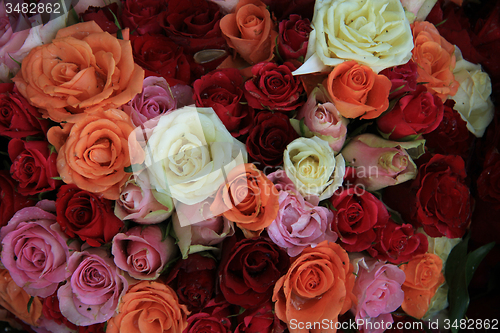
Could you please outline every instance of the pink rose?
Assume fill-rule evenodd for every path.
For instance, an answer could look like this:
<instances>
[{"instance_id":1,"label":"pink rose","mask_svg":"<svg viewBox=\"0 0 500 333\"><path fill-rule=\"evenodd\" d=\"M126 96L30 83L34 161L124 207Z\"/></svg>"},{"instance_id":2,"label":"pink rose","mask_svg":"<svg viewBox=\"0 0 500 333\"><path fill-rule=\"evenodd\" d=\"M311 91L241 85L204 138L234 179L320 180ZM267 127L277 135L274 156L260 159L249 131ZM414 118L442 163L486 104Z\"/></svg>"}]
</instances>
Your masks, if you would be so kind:
<instances>
[{"instance_id":1,"label":"pink rose","mask_svg":"<svg viewBox=\"0 0 500 333\"><path fill-rule=\"evenodd\" d=\"M119 233L113 238L112 247L112 253L114 257L114 261L117 267L129 273L132 278L143 280L153 280L158 278L166 264L173 259L177 252L177 248L173 239L169 236L165 236L161 229L157 226L148 226L144 228L140 226L137 226L132 228L125 233Z\"/></svg>"},{"instance_id":2,"label":"pink rose","mask_svg":"<svg viewBox=\"0 0 500 333\"><path fill-rule=\"evenodd\" d=\"M125 294L128 288L128 282L123 272L114 264L113 259L107 251L103 248L89 248L81 252L73 252L68 261L66 275L67 282L58 289L58 296L61 312L69 321L78 326L87 326L107 321L114 315L118 306L120 298Z\"/></svg>"},{"instance_id":3,"label":"pink rose","mask_svg":"<svg viewBox=\"0 0 500 333\"><path fill-rule=\"evenodd\" d=\"M47 297L55 292L60 282L64 281L66 263L70 255L68 247L66 243L68 239L61 230L59 225L56 221L56 216L50 212L55 212L55 201L40 201L36 207L29 207L19 210L6 225L0 231L0 239L2 243L2 263L9 271L15 283L25 289L27 293L33 296Z\"/></svg>"}]
</instances>

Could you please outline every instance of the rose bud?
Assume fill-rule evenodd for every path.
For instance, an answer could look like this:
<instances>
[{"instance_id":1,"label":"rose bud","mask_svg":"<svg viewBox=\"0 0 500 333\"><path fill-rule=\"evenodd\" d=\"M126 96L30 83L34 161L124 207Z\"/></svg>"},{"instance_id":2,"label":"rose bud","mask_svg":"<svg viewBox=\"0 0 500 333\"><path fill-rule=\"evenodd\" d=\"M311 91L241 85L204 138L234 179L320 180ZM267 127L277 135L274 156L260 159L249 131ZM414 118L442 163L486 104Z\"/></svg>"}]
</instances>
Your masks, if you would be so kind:
<instances>
[{"instance_id":1,"label":"rose bud","mask_svg":"<svg viewBox=\"0 0 500 333\"><path fill-rule=\"evenodd\" d=\"M279 28L278 43L277 43L279 54L282 59L288 60L297 59L301 57L305 57L307 50L310 30L312 30L309 19L302 19L300 15L292 14L289 19L285 19L279 23Z\"/></svg>"},{"instance_id":2,"label":"rose bud","mask_svg":"<svg viewBox=\"0 0 500 333\"><path fill-rule=\"evenodd\" d=\"M341 152L345 159L356 171L356 179L354 185L363 185L367 191L373 191L404 182L415 178L417 174L417 168L406 149L418 150L426 142L422 140L411 142L398 142L385 140L373 134L363 134L354 138L345 146ZM420 155L416 154L417 158Z\"/></svg>"}]
</instances>

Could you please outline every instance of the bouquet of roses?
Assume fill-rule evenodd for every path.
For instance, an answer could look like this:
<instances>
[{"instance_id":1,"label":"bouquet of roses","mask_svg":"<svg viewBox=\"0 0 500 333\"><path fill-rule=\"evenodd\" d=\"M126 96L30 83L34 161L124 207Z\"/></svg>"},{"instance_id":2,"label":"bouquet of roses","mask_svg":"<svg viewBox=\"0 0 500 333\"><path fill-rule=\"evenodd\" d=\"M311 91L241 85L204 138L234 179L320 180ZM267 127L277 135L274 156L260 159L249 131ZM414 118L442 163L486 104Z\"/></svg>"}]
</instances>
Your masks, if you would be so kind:
<instances>
[{"instance_id":1,"label":"bouquet of roses","mask_svg":"<svg viewBox=\"0 0 500 333\"><path fill-rule=\"evenodd\" d=\"M493 1L481 4L428 0L123 0L105 4L98 1L61 2L34 1L34 13L29 2L0 0L0 129L4 147L0 177L0 240L1 244L0 319L31 332L260 332L302 332L440 330L498 328L498 319L465 319L470 299L468 288L483 292L490 273L484 267L496 265L489 256L475 282L472 277L497 240L500 188L499 119L492 100L499 86L500 4ZM475 318L471 307L467 318Z\"/></svg>"}]
</instances>

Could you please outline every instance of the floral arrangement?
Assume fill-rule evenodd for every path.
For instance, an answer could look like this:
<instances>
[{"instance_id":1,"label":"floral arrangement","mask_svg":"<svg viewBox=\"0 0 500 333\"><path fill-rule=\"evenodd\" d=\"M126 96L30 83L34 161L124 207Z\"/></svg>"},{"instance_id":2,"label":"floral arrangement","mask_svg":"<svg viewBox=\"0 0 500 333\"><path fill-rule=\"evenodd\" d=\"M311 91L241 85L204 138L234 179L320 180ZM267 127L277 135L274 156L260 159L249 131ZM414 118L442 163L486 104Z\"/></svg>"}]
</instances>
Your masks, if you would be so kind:
<instances>
[{"instance_id":1,"label":"floral arrangement","mask_svg":"<svg viewBox=\"0 0 500 333\"><path fill-rule=\"evenodd\" d=\"M499 118L494 103L499 90L500 3L491 0L480 4L445 0L143 0L55 2L35 2L35 13L28 2L0 0L0 134L3 146L0 175L0 319L28 332L190 332L374 332L411 330L415 332L498 328L498 317L487 311L474 317L475 293L486 285L496 260L487 254L498 252L500 193Z\"/></svg>"}]
</instances>

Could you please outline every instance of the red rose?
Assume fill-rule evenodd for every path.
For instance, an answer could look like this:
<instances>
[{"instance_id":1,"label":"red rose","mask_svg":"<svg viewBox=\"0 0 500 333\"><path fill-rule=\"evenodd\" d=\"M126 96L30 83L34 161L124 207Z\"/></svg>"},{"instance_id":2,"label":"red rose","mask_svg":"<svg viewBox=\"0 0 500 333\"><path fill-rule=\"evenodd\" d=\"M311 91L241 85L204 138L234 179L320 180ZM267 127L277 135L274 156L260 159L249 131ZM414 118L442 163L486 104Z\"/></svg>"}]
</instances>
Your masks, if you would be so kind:
<instances>
[{"instance_id":1,"label":"red rose","mask_svg":"<svg viewBox=\"0 0 500 333\"><path fill-rule=\"evenodd\" d=\"M181 303L187 306L189 311L197 312L203 309L212 298L214 290L216 277L216 263L214 259L197 254L190 254L187 259L181 260L176 263L169 275L167 282L177 294Z\"/></svg>"},{"instance_id":2,"label":"red rose","mask_svg":"<svg viewBox=\"0 0 500 333\"><path fill-rule=\"evenodd\" d=\"M245 83L245 95L250 106L256 109L266 109L274 111L292 111L304 104L300 96L304 90L301 82L299 78L292 75L292 71L297 68L291 63L286 61L282 66L272 62L262 62L252 66L252 72L253 78L249 80Z\"/></svg>"},{"instance_id":3,"label":"red rose","mask_svg":"<svg viewBox=\"0 0 500 333\"><path fill-rule=\"evenodd\" d=\"M165 6L166 2L154 0L122 0L123 8L121 17L125 27L130 28L131 33L140 35L161 33L162 29L159 23L158 15L165 10Z\"/></svg>"},{"instance_id":4,"label":"red rose","mask_svg":"<svg viewBox=\"0 0 500 333\"><path fill-rule=\"evenodd\" d=\"M178 83L189 84L191 73L190 65L187 58L183 53L183 49L168 38L162 35L145 35L136 37L132 36L131 40L134 58L135 62L145 69L157 73L165 78L169 84L173 86ZM151 76L152 73L146 72L146 76Z\"/></svg>"},{"instance_id":5,"label":"red rose","mask_svg":"<svg viewBox=\"0 0 500 333\"><path fill-rule=\"evenodd\" d=\"M8 149L9 156L13 164L10 169L13 179L19 182L19 186L18 190L21 195L34 195L43 192L54 190L62 181L54 179L59 176L56 165L57 153L49 150L49 143L44 141L30 141L26 142L19 139L13 139L9 142Z\"/></svg>"},{"instance_id":6,"label":"red rose","mask_svg":"<svg viewBox=\"0 0 500 333\"><path fill-rule=\"evenodd\" d=\"M11 177L9 171L5 170L0 170L0 227L5 226L8 222L13 216L16 212L25 207L34 205L37 202L25 196L20 194L17 189L15 181Z\"/></svg>"},{"instance_id":7,"label":"red rose","mask_svg":"<svg viewBox=\"0 0 500 333\"><path fill-rule=\"evenodd\" d=\"M8 83L0 83L0 135L7 136L13 138L24 138L28 136L36 136L45 137L47 131L49 127L49 121L41 118L42 117L36 108L29 104L29 103L18 91L14 84Z\"/></svg>"},{"instance_id":8,"label":"red rose","mask_svg":"<svg viewBox=\"0 0 500 333\"><path fill-rule=\"evenodd\" d=\"M387 76L392 83L391 92L388 99L392 99L402 95L408 92L414 92L417 88L417 79L418 75L417 71L418 65L411 60L405 64L385 69L380 74Z\"/></svg>"},{"instance_id":9,"label":"red rose","mask_svg":"<svg viewBox=\"0 0 500 333\"><path fill-rule=\"evenodd\" d=\"M42 305L43 305L42 310L43 316L48 319L53 321L60 325L62 324L67 326L69 329L76 330L77 326L67 320L67 318L63 316L60 310L59 305L59 301L57 295L57 290L54 294L44 299Z\"/></svg>"},{"instance_id":10,"label":"red rose","mask_svg":"<svg viewBox=\"0 0 500 333\"><path fill-rule=\"evenodd\" d=\"M78 328L77 332L80 333L105 333L105 327L106 323L100 323L96 324L87 326L78 326Z\"/></svg>"},{"instance_id":11,"label":"red rose","mask_svg":"<svg viewBox=\"0 0 500 333\"><path fill-rule=\"evenodd\" d=\"M308 45L309 34L312 29L308 19L302 19L300 15L292 14L289 19L285 19L279 23L278 48L278 52L282 59L297 59L300 57L305 57Z\"/></svg>"},{"instance_id":12,"label":"red rose","mask_svg":"<svg viewBox=\"0 0 500 333\"><path fill-rule=\"evenodd\" d=\"M220 318L216 316L213 316L207 313L202 312L191 315L187 320L188 324L187 328L182 332L191 333L229 333L232 331L230 330L231 324L228 318Z\"/></svg>"},{"instance_id":13,"label":"red rose","mask_svg":"<svg viewBox=\"0 0 500 333\"><path fill-rule=\"evenodd\" d=\"M254 110L250 106L242 104L243 91L242 89L243 79L238 69L231 68L215 70L203 76L193 83L194 95L196 106L203 107L212 107L228 130L235 137L246 134L251 126L254 115Z\"/></svg>"},{"instance_id":14,"label":"red rose","mask_svg":"<svg viewBox=\"0 0 500 333\"><path fill-rule=\"evenodd\" d=\"M274 113L266 111L261 111L256 116L254 124L246 141L246 147L249 155L256 161L263 164L263 166L277 166L283 164L283 154L288 144L298 137L287 116L280 113Z\"/></svg>"},{"instance_id":15,"label":"red rose","mask_svg":"<svg viewBox=\"0 0 500 333\"><path fill-rule=\"evenodd\" d=\"M421 233L415 233L414 227L410 224L396 224L392 219L383 227L377 229L376 243L369 248L368 251L372 257L382 260L390 262L394 264L398 264L409 261L413 256L426 253L428 249L428 241L426 236Z\"/></svg>"},{"instance_id":16,"label":"red rose","mask_svg":"<svg viewBox=\"0 0 500 333\"><path fill-rule=\"evenodd\" d=\"M119 29L115 23L115 17L116 17L120 26L124 26L118 16L119 8L117 3L114 2L104 7L98 7L90 6L85 12L80 15L82 20L85 22L91 21L95 21L103 31L105 31L111 34L117 33Z\"/></svg>"},{"instance_id":17,"label":"red rose","mask_svg":"<svg viewBox=\"0 0 500 333\"><path fill-rule=\"evenodd\" d=\"M350 188L342 188L331 197L330 201L334 208L335 216L334 220L332 224L332 229L338 234L339 238L338 242L347 252L360 252L369 248L376 239L376 235L375 228L383 227L387 222L389 218L389 214L383 203L370 193L359 187L352 187Z\"/></svg>"},{"instance_id":18,"label":"red rose","mask_svg":"<svg viewBox=\"0 0 500 333\"><path fill-rule=\"evenodd\" d=\"M289 266L289 258L285 251L267 239L259 238L244 239L238 242L234 236L225 240L222 252L222 258L219 267L219 281L221 291L229 303L248 308L260 305L269 300L272 296L274 286L280 277L285 274Z\"/></svg>"},{"instance_id":19,"label":"red rose","mask_svg":"<svg viewBox=\"0 0 500 333\"><path fill-rule=\"evenodd\" d=\"M105 199L95 194L80 189L75 185L62 185L57 194L56 206L57 214L57 221L60 225L63 232L71 238L78 236L81 240L86 241L90 246L97 247L110 242L113 238L123 227L123 221L116 217L112 205L113 201Z\"/></svg>"},{"instance_id":20,"label":"red rose","mask_svg":"<svg viewBox=\"0 0 500 333\"><path fill-rule=\"evenodd\" d=\"M484 163L482 172L479 177L477 181L477 185L479 196L482 200L489 202L494 204L494 208L498 210L500 209L500 154L497 148L493 147L487 152Z\"/></svg>"},{"instance_id":21,"label":"red rose","mask_svg":"<svg viewBox=\"0 0 500 333\"><path fill-rule=\"evenodd\" d=\"M426 163L420 166L417 178L413 182L412 186L417 189L416 201L413 207L413 217L417 224L423 226L425 232L432 237L440 237L445 236L449 238L462 238L471 221L471 198L469 189L465 184L466 173L465 170L465 164L462 158L458 156L436 154Z\"/></svg>"},{"instance_id":22,"label":"red rose","mask_svg":"<svg viewBox=\"0 0 500 333\"><path fill-rule=\"evenodd\" d=\"M249 309L245 311L237 317L238 321L238 325L236 328L235 333L283 333L287 328L285 324L279 320L273 311L274 309L273 304L269 301L263 305L254 309Z\"/></svg>"},{"instance_id":23,"label":"red rose","mask_svg":"<svg viewBox=\"0 0 500 333\"><path fill-rule=\"evenodd\" d=\"M269 8L269 9L276 17L280 21L289 17L293 14L299 14L308 19L312 19L315 2L315 0L262 0Z\"/></svg>"},{"instance_id":24,"label":"red rose","mask_svg":"<svg viewBox=\"0 0 500 333\"><path fill-rule=\"evenodd\" d=\"M377 125L381 132L388 134L390 140L396 140L410 136L414 136L428 133L436 129L439 125L443 118L444 108L441 98L428 92L425 87L421 85L417 89L414 94L402 97L391 111L384 114L377 119Z\"/></svg>"}]
</instances>

